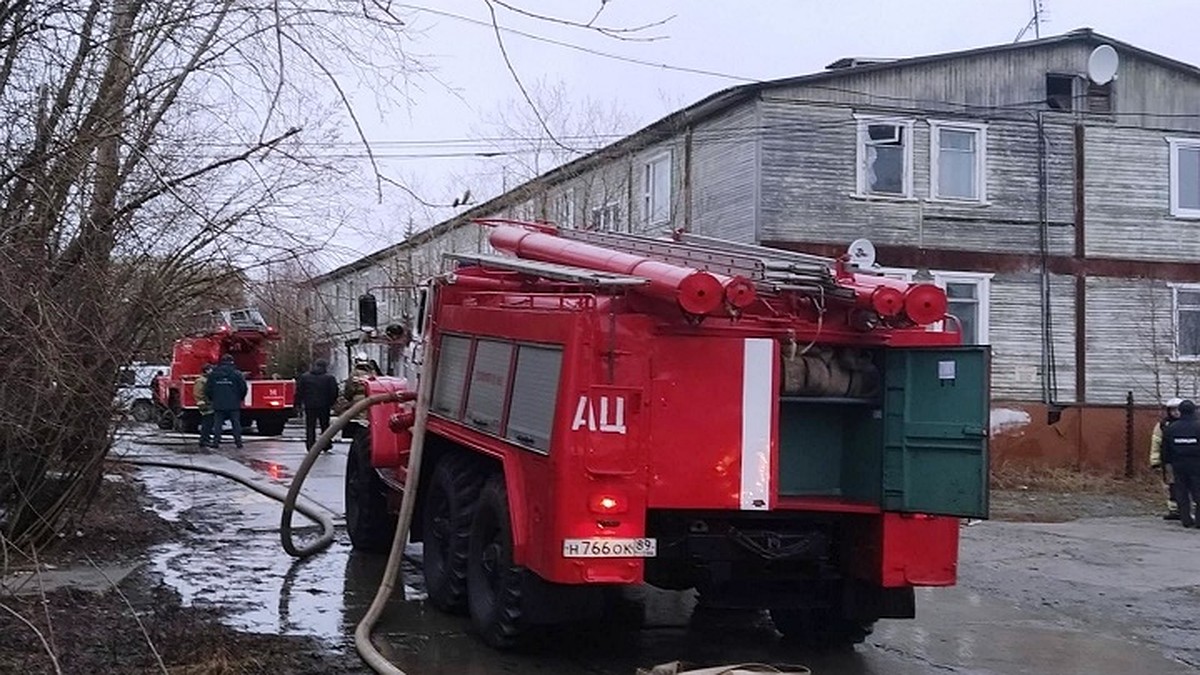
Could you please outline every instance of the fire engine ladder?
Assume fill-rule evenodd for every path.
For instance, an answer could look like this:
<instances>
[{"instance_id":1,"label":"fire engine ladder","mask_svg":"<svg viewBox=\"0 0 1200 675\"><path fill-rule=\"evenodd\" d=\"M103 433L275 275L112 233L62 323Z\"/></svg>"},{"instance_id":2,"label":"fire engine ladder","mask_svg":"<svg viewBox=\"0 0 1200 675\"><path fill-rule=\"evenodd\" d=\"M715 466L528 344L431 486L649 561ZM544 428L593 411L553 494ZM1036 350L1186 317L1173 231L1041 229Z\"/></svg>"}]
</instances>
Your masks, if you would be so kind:
<instances>
[{"instance_id":1,"label":"fire engine ladder","mask_svg":"<svg viewBox=\"0 0 1200 675\"><path fill-rule=\"evenodd\" d=\"M836 284L832 270L833 260L824 257L734 242L691 234L682 234L679 241L659 239L631 234L560 229L557 233L560 237L720 274L742 276L752 281L760 292L774 293L784 291L817 292L839 296L845 295L847 291Z\"/></svg>"},{"instance_id":2,"label":"fire engine ladder","mask_svg":"<svg viewBox=\"0 0 1200 675\"><path fill-rule=\"evenodd\" d=\"M650 281L643 277L613 273L566 265L515 258L476 254L468 254L447 252L443 254L445 259L497 269L517 272L546 279L597 287L629 287L645 285Z\"/></svg>"}]
</instances>

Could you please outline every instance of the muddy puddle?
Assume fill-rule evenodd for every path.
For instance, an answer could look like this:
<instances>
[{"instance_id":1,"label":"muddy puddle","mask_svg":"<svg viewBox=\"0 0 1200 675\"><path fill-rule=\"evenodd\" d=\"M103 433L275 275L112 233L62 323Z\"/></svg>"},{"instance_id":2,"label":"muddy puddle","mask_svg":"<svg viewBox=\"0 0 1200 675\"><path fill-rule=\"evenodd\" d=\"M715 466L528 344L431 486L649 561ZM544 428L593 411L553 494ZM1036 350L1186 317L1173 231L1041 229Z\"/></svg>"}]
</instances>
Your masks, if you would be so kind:
<instances>
[{"instance_id":1,"label":"muddy puddle","mask_svg":"<svg viewBox=\"0 0 1200 675\"><path fill-rule=\"evenodd\" d=\"M745 662L803 663L820 675L914 675L934 672L988 675L1001 673L1174 674L1196 671L1164 656L1157 646L1130 639L1127 626L1109 610L1080 619L1014 600L1007 577L992 569L1006 554L1005 538L965 537L962 564L976 566L963 578L989 591L982 593L965 584L956 588L920 590L916 621L881 621L865 645L842 653L807 653L782 644L763 613L695 611L695 595L634 588L625 594L623 609L600 624L551 632L530 651L500 654L486 647L472 634L468 619L440 614L425 604L419 571L420 546L410 546L404 566L406 603L393 600L375 637L390 659L410 672L485 675L504 673L631 674L638 668L680 659L702 664ZM386 557L352 554L343 529L331 549L300 562L284 554L277 540L281 505L218 476L149 467L138 472L161 516L181 524L187 536L150 550L148 565L189 604L221 608L230 626L249 632L318 637L334 651L352 650L352 631L374 596ZM239 471L269 484L285 487L304 456L301 442L273 439L248 444L244 452L199 453L185 446L129 444L130 451ZM317 461L304 491L312 502L341 517L345 446ZM1046 597L1062 589L1043 579ZM1002 524L979 524L975 528L1006 527Z\"/></svg>"}]
</instances>

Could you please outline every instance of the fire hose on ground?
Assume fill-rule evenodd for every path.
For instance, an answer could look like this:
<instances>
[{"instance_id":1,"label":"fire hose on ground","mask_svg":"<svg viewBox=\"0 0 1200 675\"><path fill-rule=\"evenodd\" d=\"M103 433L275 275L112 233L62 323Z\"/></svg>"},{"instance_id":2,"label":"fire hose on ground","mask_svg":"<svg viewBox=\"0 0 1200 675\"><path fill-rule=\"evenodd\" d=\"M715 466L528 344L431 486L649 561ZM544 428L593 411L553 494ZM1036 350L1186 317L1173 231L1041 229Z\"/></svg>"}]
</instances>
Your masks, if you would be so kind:
<instances>
[{"instance_id":1,"label":"fire hose on ground","mask_svg":"<svg viewBox=\"0 0 1200 675\"><path fill-rule=\"evenodd\" d=\"M135 466L178 469L206 473L229 479L283 504L280 533L282 546L288 554L298 558L309 557L329 547L334 540L335 528L329 515L298 501L304 481L320 454L330 446L334 437L361 412L374 405L398 401L404 392L391 392L370 396L353 404L349 409L335 419L307 453L290 486L286 492L223 469L175 461L153 459L121 458L119 462ZM418 402L417 417L413 430L413 441L408 464L409 475L414 477L410 489L404 490L399 520L382 581L366 614L356 627L355 644L360 655L375 671L384 675L406 675L393 665L371 643L370 634L399 580L403 553L415 504L416 479L419 475L427 408ZM306 545L298 545L293 536L292 518L297 511L320 526L321 534ZM423 384L419 401L427 396ZM428 382L429 378L422 377L422 382Z\"/></svg>"}]
</instances>

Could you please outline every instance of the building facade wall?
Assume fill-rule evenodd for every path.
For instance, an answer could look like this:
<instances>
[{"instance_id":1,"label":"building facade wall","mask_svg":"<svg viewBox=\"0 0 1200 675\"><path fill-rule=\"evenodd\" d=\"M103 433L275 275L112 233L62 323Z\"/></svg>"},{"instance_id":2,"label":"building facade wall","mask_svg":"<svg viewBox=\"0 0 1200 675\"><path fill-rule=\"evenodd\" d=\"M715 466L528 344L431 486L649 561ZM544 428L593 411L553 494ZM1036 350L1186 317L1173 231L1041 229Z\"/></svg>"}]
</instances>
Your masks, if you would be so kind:
<instances>
[{"instance_id":1,"label":"building facade wall","mask_svg":"<svg viewBox=\"0 0 1200 675\"><path fill-rule=\"evenodd\" d=\"M1161 353L1163 333L1174 343L1173 283L1200 282L1187 266L1200 262L1200 237L1192 236L1192 221L1170 215L1170 137L1200 137L1200 115L1195 114L1200 78L1134 54L1122 54L1121 75L1111 84L1111 114L1048 111L1046 74L1074 75L1077 93L1087 88L1083 75L1092 44L1080 41L972 54L957 58L840 73L836 79L770 87L714 116L664 132L639 149L616 145L575 168L532 181L491 215L546 219L563 225L661 235L680 227L723 238L799 248L812 245L827 253L861 237L909 254L906 260L881 259L880 264L940 268L939 274L986 274L986 340L993 348L993 395L998 399L1063 404L1083 399L1076 385L1082 360L1087 403L1120 404L1131 389L1150 400L1167 388L1184 392L1195 365ZM911 191L899 198L861 195L859 143L865 118L887 118L905 125ZM972 125L981 130L983 200L973 204L935 197L934 135L938 124ZM443 251L488 251L484 234L475 225L455 225L433 237L420 238L377 266L391 269L380 278L422 278L436 272ZM314 313L343 342L354 335L352 300L375 280L355 270L321 282L318 296L338 310ZM670 209L666 220L646 217L646 162L666 156L670 170ZM926 252L957 260L955 267L923 261ZM1179 263L1170 274L1156 277L1155 261ZM1154 326L1153 356L1145 353L1147 326ZM412 301L397 298L386 303L408 313ZM1049 306L1043 304L1043 263L1049 283ZM1106 260L1127 263L1120 267L1093 265Z\"/></svg>"},{"instance_id":2,"label":"building facade wall","mask_svg":"<svg viewBox=\"0 0 1200 675\"><path fill-rule=\"evenodd\" d=\"M758 190L761 175L759 163L763 134L757 100L737 107L725 115L700 123L690 132L690 177L687 188L691 193L682 196L690 201L687 230L700 234L746 243L756 242Z\"/></svg>"}]
</instances>

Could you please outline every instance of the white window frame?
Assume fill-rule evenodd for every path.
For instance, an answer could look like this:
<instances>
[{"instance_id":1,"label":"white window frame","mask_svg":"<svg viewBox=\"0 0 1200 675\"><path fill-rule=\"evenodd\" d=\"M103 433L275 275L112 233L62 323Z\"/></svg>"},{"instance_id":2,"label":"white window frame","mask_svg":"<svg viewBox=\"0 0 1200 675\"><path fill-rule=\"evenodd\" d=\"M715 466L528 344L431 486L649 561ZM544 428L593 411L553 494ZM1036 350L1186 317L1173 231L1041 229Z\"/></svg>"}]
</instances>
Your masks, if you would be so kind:
<instances>
[{"instance_id":1,"label":"white window frame","mask_svg":"<svg viewBox=\"0 0 1200 675\"><path fill-rule=\"evenodd\" d=\"M977 345L990 345L990 286L994 273L953 271L930 271L935 285L945 290L948 283L974 284L976 288L976 297L979 309L976 316ZM910 283L914 281L916 270L905 268L879 268L874 271L890 278L897 279ZM929 326L929 331L942 332L947 330L946 321L939 321Z\"/></svg>"},{"instance_id":2,"label":"white window frame","mask_svg":"<svg viewBox=\"0 0 1200 675\"><path fill-rule=\"evenodd\" d=\"M1200 293L1200 284L1168 284L1172 292L1172 310L1171 314L1172 344L1172 361L1193 363L1200 362L1200 354L1180 354L1179 331L1180 327L1179 316L1179 291Z\"/></svg>"},{"instance_id":3,"label":"white window frame","mask_svg":"<svg viewBox=\"0 0 1200 675\"><path fill-rule=\"evenodd\" d=\"M1183 219L1200 219L1200 209L1181 207L1179 203L1179 185L1178 181L1179 175L1178 161L1180 149L1186 149L1200 151L1200 138L1190 138L1176 137L1167 139L1169 146L1169 178L1170 212L1173 217Z\"/></svg>"},{"instance_id":4,"label":"white window frame","mask_svg":"<svg viewBox=\"0 0 1200 675\"><path fill-rule=\"evenodd\" d=\"M601 205L592 208L589 216L588 227L592 227L592 218L598 213L600 214L599 221L597 224L596 231L607 232L621 232L626 230L623 227L619 216L620 210L620 203L616 201L608 201ZM611 219L611 227L607 228L604 227L605 213L611 213L615 210L617 216Z\"/></svg>"},{"instance_id":5,"label":"white window frame","mask_svg":"<svg viewBox=\"0 0 1200 675\"><path fill-rule=\"evenodd\" d=\"M914 137L913 132L915 125L913 118L870 115L854 115L857 122L856 143L856 184L854 196L867 199L898 200L912 200L914 193L913 189L914 177ZM865 166L868 135L868 127L877 124L890 124L902 127L906 138L903 155L902 180L904 190L902 194L870 192L867 188Z\"/></svg>"},{"instance_id":6,"label":"white window frame","mask_svg":"<svg viewBox=\"0 0 1200 675\"><path fill-rule=\"evenodd\" d=\"M559 195L556 201L556 210L555 215L558 226L571 228L576 227L575 214L575 203L576 193L574 188L565 191Z\"/></svg>"},{"instance_id":7,"label":"white window frame","mask_svg":"<svg viewBox=\"0 0 1200 675\"><path fill-rule=\"evenodd\" d=\"M987 204L987 125L983 123L931 120L929 124L930 130L930 200L974 204ZM939 194L940 149L940 134L941 130L947 130L974 133L976 138L975 151L975 182L978 194L973 198Z\"/></svg>"},{"instance_id":8,"label":"white window frame","mask_svg":"<svg viewBox=\"0 0 1200 675\"><path fill-rule=\"evenodd\" d=\"M642 222L647 225L656 225L670 222L672 214L673 188L673 178L672 155L671 151L665 151L652 156L644 162L642 174L643 178ZM654 193L655 178L660 167L666 171L666 189L665 202L662 209L663 215L655 219L654 214L658 206Z\"/></svg>"}]
</instances>

